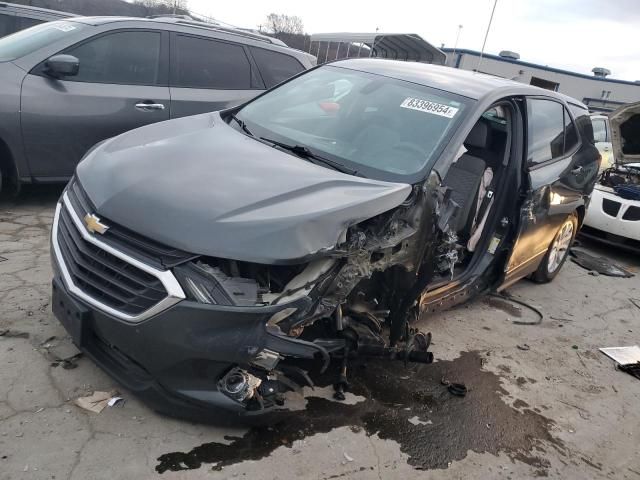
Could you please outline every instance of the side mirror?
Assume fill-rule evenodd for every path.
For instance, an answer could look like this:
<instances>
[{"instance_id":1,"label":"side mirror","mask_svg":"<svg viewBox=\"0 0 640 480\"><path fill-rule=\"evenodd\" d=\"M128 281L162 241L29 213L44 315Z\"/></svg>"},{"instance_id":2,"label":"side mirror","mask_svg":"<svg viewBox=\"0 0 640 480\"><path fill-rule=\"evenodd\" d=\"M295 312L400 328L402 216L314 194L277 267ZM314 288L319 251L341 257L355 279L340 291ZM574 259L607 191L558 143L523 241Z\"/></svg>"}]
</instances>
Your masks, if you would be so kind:
<instances>
[{"instance_id":1,"label":"side mirror","mask_svg":"<svg viewBox=\"0 0 640 480\"><path fill-rule=\"evenodd\" d=\"M77 75L79 71L79 59L71 55L59 54L51 57L45 61L45 73L51 77L58 78Z\"/></svg>"}]
</instances>

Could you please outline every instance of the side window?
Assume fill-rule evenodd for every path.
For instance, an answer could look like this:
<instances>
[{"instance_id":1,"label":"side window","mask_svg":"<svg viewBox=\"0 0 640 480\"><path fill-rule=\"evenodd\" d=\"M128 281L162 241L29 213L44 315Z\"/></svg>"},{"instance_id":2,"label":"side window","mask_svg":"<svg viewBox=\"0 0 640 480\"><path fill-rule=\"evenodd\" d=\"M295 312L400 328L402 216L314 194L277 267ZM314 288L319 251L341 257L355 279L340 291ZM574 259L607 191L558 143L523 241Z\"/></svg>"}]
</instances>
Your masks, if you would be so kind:
<instances>
[{"instance_id":1,"label":"side window","mask_svg":"<svg viewBox=\"0 0 640 480\"><path fill-rule=\"evenodd\" d=\"M304 70L304 68L298 60L291 56L286 54L257 47L250 47L251 52L262 75L268 89Z\"/></svg>"},{"instance_id":2,"label":"side window","mask_svg":"<svg viewBox=\"0 0 640 480\"><path fill-rule=\"evenodd\" d=\"M592 122L594 134L594 138L595 142L607 142L607 133L606 124L604 119L593 119Z\"/></svg>"},{"instance_id":3,"label":"side window","mask_svg":"<svg viewBox=\"0 0 640 480\"><path fill-rule=\"evenodd\" d=\"M18 17L17 20L17 30L22 30L40 24L45 22L42 20L24 17Z\"/></svg>"},{"instance_id":4,"label":"side window","mask_svg":"<svg viewBox=\"0 0 640 480\"><path fill-rule=\"evenodd\" d=\"M565 130L564 153L566 154L570 153L579 143L579 139L578 132L576 126L573 121L572 121L568 111L564 108L564 122Z\"/></svg>"},{"instance_id":5,"label":"side window","mask_svg":"<svg viewBox=\"0 0 640 480\"><path fill-rule=\"evenodd\" d=\"M80 45L71 48L64 52L78 58L80 66L78 76L68 78L70 81L100 83L154 85L159 83L161 32L139 31L121 31L92 39Z\"/></svg>"},{"instance_id":6,"label":"side window","mask_svg":"<svg viewBox=\"0 0 640 480\"><path fill-rule=\"evenodd\" d=\"M172 51L172 55L175 59L172 66L172 86L190 88L217 89L250 89L252 76L251 66L243 47L239 45L219 41L181 35L177 35L175 39L175 52Z\"/></svg>"},{"instance_id":7,"label":"side window","mask_svg":"<svg viewBox=\"0 0 640 480\"><path fill-rule=\"evenodd\" d=\"M570 103L569 108L574 117L575 124L579 132L582 142L594 144L594 127L592 124L592 120L589 114L588 109L580 107Z\"/></svg>"},{"instance_id":8,"label":"side window","mask_svg":"<svg viewBox=\"0 0 640 480\"><path fill-rule=\"evenodd\" d=\"M15 31L15 17L11 15L0 14L0 37L8 35Z\"/></svg>"},{"instance_id":9,"label":"side window","mask_svg":"<svg viewBox=\"0 0 640 480\"><path fill-rule=\"evenodd\" d=\"M564 152L564 107L559 103L551 100L535 99L527 99L528 135L528 152L527 157L529 165L533 165L548 161L562 156Z\"/></svg>"}]
</instances>

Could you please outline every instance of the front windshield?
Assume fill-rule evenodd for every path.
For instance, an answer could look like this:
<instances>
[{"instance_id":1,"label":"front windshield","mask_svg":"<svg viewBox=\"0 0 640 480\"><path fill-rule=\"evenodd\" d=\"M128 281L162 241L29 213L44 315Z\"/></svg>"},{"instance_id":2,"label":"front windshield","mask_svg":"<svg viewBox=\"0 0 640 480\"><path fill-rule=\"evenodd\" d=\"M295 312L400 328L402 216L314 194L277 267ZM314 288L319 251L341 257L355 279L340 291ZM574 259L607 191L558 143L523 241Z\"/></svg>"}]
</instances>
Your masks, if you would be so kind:
<instances>
[{"instance_id":1,"label":"front windshield","mask_svg":"<svg viewBox=\"0 0 640 480\"><path fill-rule=\"evenodd\" d=\"M59 40L70 34L77 32L86 26L80 23L65 21L55 21L37 25L2 38L0 38L0 62L11 61L33 52L41 48Z\"/></svg>"},{"instance_id":2,"label":"front windshield","mask_svg":"<svg viewBox=\"0 0 640 480\"><path fill-rule=\"evenodd\" d=\"M245 106L236 114L253 135L292 145L305 146L316 155L322 156L367 176L384 179L397 179L418 174L440 150L458 125L471 100L440 90L409 82L335 66L325 66L303 75L275 89Z\"/></svg>"}]
</instances>

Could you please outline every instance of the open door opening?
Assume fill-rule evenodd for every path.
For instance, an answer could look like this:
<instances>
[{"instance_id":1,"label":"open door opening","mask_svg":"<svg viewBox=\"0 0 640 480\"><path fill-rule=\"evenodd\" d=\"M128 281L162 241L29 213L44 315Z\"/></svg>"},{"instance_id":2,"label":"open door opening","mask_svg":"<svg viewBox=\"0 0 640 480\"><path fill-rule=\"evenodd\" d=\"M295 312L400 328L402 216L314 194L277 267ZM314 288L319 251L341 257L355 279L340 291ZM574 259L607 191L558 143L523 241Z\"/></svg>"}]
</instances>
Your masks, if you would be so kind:
<instances>
[{"instance_id":1,"label":"open door opening","mask_svg":"<svg viewBox=\"0 0 640 480\"><path fill-rule=\"evenodd\" d=\"M430 299L438 298L445 291L466 284L467 280L487 270L501 253L504 245L508 240L510 229L518 212L520 167L517 146L521 136L514 134L521 124L515 103L505 101L495 105L483 113L467 137L457 159L452 165L442 181L443 185L451 189L453 200L460 205L456 232L457 240L453 251L442 253L441 259L454 257L455 262L450 270L438 269L442 272L433 279L422 301L428 303Z\"/></svg>"}]
</instances>

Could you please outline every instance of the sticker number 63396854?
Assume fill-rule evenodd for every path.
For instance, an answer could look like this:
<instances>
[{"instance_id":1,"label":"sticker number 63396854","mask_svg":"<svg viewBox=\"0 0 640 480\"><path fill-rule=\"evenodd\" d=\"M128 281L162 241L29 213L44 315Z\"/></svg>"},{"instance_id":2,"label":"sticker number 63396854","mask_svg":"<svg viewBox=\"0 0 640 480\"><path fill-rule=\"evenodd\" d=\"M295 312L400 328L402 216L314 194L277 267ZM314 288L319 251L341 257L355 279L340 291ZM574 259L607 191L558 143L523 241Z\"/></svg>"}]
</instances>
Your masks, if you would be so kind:
<instances>
[{"instance_id":1,"label":"sticker number 63396854","mask_svg":"<svg viewBox=\"0 0 640 480\"><path fill-rule=\"evenodd\" d=\"M458 108L421 99L408 97L401 103L400 107L416 110L449 118L453 118L459 110Z\"/></svg>"}]
</instances>

